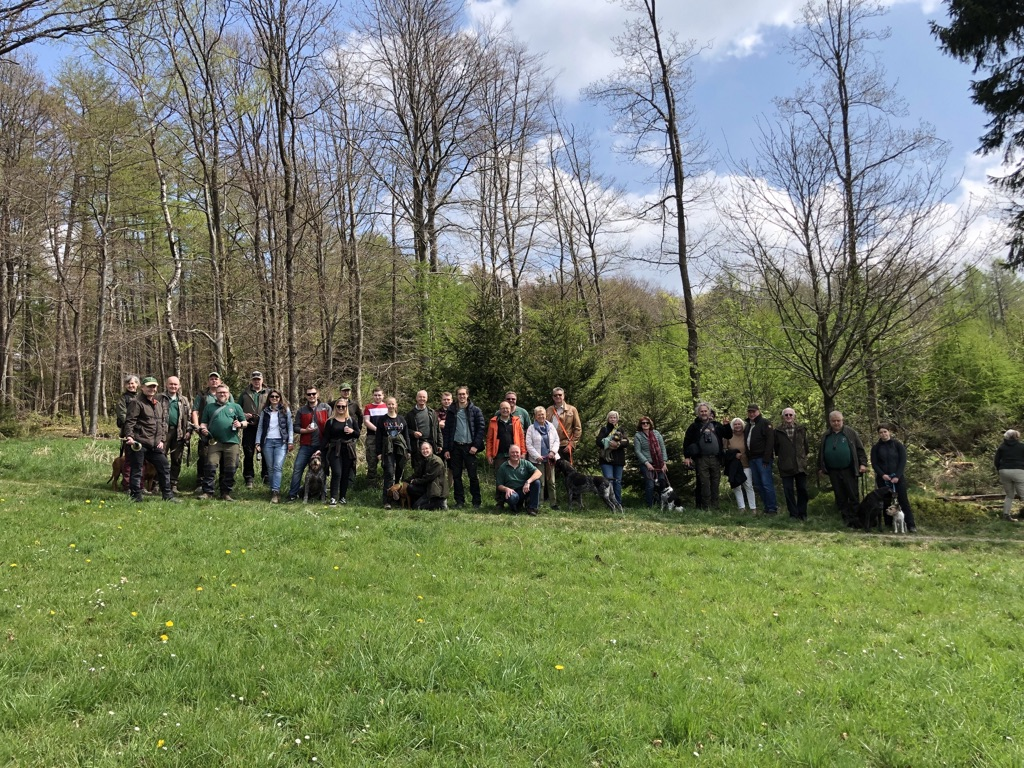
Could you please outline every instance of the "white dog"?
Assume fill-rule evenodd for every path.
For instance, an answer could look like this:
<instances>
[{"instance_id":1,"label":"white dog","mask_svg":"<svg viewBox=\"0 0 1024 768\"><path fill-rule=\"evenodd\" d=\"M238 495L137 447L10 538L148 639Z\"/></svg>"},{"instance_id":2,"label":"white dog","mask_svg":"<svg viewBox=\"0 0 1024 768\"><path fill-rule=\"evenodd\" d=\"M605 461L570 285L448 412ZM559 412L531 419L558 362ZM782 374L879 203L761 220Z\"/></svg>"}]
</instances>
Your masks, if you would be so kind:
<instances>
[{"instance_id":1,"label":"white dog","mask_svg":"<svg viewBox=\"0 0 1024 768\"><path fill-rule=\"evenodd\" d=\"M892 506L889 508L888 513L893 519L894 533L907 533L907 529L905 521L905 515L898 503L894 502Z\"/></svg>"}]
</instances>

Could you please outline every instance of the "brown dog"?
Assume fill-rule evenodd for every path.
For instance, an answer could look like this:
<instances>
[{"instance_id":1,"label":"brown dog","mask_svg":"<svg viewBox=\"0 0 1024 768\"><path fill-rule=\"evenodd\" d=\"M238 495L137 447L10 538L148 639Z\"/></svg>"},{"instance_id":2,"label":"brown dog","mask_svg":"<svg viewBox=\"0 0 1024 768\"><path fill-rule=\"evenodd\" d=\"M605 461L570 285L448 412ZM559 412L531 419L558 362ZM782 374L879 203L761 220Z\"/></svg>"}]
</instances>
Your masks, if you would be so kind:
<instances>
[{"instance_id":1,"label":"brown dog","mask_svg":"<svg viewBox=\"0 0 1024 768\"><path fill-rule=\"evenodd\" d=\"M127 460L127 456L118 456L112 462L112 474L109 480L114 490L118 492L125 461ZM147 492L151 494L155 492L157 482L155 466L148 462L144 462L143 486Z\"/></svg>"},{"instance_id":2,"label":"brown dog","mask_svg":"<svg viewBox=\"0 0 1024 768\"><path fill-rule=\"evenodd\" d=\"M388 497L394 501L399 502L402 508L410 509L411 505L408 493L408 483L402 482L390 486L387 490Z\"/></svg>"}]
</instances>

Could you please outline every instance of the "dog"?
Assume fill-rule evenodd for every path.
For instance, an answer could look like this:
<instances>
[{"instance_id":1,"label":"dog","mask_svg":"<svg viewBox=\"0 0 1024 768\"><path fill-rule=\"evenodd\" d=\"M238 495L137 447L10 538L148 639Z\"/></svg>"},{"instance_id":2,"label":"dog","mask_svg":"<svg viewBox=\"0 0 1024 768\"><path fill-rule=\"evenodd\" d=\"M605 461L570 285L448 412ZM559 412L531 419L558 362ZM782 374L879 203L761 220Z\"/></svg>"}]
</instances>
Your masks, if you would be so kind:
<instances>
[{"instance_id":1,"label":"dog","mask_svg":"<svg viewBox=\"0 0 1024 768\"><path fill-rule=\"evenodd\" d=\"M888 509L886 514L892 518L894 533L907 533L907 529L905 521L905 515L897 500L894 500Z\"/></svg>"},{"instance_id":2,"label":"dog","mask_svg":"<svg viewBox=\"0 0 1024 768\"><path fill-rule=\"evenodd\" d=\"M676 492L670 484L666 476L660 474L655 481L655 495L659 502L661 512L684 511L684 507L681 503Z\"/></svg>"},{"instance_id":3,"label":"dog","mask_svg":"<svg viewBox=\"0 0 1024 768\"><path fill-rule=\"evenodd\" d=\"M120 491L120 484L124 467L124 462L128 459L124 454L113 459L112 464L112 474L108 481L115 492ZM143 482L142 486L147 493L151 494L155 492L157 482L156 469L149 461L144 463L143 476Z\"/></svg>"},{"instance_id":4,"label":"dog","mask_svg":"<svg viewBox=\"0 0 1024 768\"><path fill-rule=\"evenodd\" d=\"M877 488L868 493L860 503L857 510L857 521L866 533L873 527L877 525L879 530L883 530L883 511L893 503L893 493L886 488Z\"/></svg>"},{"instance_id":5,"label":"dog","mask_svg":"<svg viewBox=\"0 0 1024 768\"><path fill-rule=\"evenodd\" d=\"M387 493L388 498L399 503L402 508L410 509L411 505L408 492L409 484L405 482L400 482L393 485L388 488Z\"/></svg>"},{"instance_id":6,"label":"dog","mask_svg":"<svg viewBox=\"0 0 1024 768\"><path fill-rule=\"evenodd\" d=\"M322 460L320 456L313 456L308 463L304 482L302 495L304 503L308 503L311 497L315 500L326 501L327 496L326 477L323 466Z\"/></svg>"},{"instance_id":7,"label":"dog","mask_svg":"<svg viewBox=\"0 0 1024 768\"><path fill-rule=\"evenodd\" d=\"M609 509L614 512L620 512L624 510L615 497L613 484L601 475L584 475L576 471L566 459L559 459L555 464L556 469L563 474L565 482L569 508L573 506L574 502L578 502L581 510L585 509L583 497L586 492L594 493L601 498Z\"/></svg>"}]
</instances>

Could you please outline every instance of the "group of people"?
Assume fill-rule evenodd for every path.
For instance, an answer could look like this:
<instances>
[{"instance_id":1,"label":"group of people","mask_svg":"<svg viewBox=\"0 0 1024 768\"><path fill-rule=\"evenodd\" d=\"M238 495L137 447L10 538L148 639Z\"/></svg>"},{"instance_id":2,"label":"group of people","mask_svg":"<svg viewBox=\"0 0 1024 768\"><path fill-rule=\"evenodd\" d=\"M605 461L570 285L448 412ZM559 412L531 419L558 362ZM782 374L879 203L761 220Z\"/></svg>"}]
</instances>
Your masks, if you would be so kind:
<instances>
[{"instance_id":1,"label":"group of people","mask_svg":"<svg viewBox=\"0 0 1024 768\"><path fill-rule=\"evenodd\" d=\"M322 402L317 386L304 388L305 402L294 412L279 389L265 387L263 373L255 370L237 402L217 371L210 371L206 390L190 401L182 395L179 378L169 375L161 393L157 379L128 376L116 409L124 455L124 485L134 499L141 499L144 462L153 464L164 500L175 500L184 452L194 431L199 435L197 498L231 501L239 461L246 487L253 488L257 463L273 504L281 501L284 458L295 449L295 459L286 497L290 501L297 499L310 461L319 456L330 481L330 505L344 504L355 476L360 436L364 436L364 456L368 481L375 484L380 468L383 506L390 508L389 488L401 482L410 463L409 501L422 508L446 508L450 487L454 492L454 507L482 505L478 458L481 453L494 471L496 504L535 515L542 499L557 509L556 463L561 457L571 461L583 435L583 421L560 387L553 390L551 405L525 410L511 389L489 419L471 399L468 387L441 394L439 407L430 407L425 389L416 393L414 406L400 415L397 400L376 387L364 408L352 399L352 383L344 382L332 402ZM793 408L782 409L780 425L774 427L755 402L748 406L747 417L718 422L709 403L700 403L684 437L684 464L696 472L695 499L697 508L717 507L723 474L734 493L738 509L758 510L758 498L765 515L778 513L774 473L777 464L789 516L807 520L809 439ZM630 443L645 484L645 502L653 506L659 477L667 480L668 456L665 441L650 417L640 417L631 439L613 409L594 437L602 472L621 505L623 473ZM869 459L860 437L836 410L818 444L818 471L830 480L838 512L847 524L855 524L859 502L858 479L867 472ZM883 423L869 455L877 488L889 488L903 510L908 530L916 529L907 491L905 447ZM1014 493L1024 499L1024 444L1011 429L996 454L996 468L1007 493L1004 517L1010 520Z\"/></svg>"},{"instance_id":2,"label":"group of people","mask_svg":"<svg viewBox=\"0 0 1024 768\"><path fill-rule=\"evenodd\" d=\"M772 466L777 463L789 516L795 519L806 520L808 503L807 487L809 444L806 426L797 421L794 408L783 408L781 425L774 427L754 402L748 406L746 419L738 418L718 423L710 404L702 403L697 406L695 419L684 435L684 463L696 471L697 479L695 494L698 508L717 507L722 474L726 476L740 509L756 510L759 497L765 514L777 514L778 505ZM859 501L858 479L868 471L868 458L859 434L845 423L842 412L829 413L829 429L819 438L818 471L829 478L836 506L845 524L856 525ZM876 487L890 489L904 513L908 531L915 532L916 527L907 492L905 473L907 458L905 446L895 438L888 424L877 427L878 439L871 449L870 460Z\"/></svg>"}]
</instances>

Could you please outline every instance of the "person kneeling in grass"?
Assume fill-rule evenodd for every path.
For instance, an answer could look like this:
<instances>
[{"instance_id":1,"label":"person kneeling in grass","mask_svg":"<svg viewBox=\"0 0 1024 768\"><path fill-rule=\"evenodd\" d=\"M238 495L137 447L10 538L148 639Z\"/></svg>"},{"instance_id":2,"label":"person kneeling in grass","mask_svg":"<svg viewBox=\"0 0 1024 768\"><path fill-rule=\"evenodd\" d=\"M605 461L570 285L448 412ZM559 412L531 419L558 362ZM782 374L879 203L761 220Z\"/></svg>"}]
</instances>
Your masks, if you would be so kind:
<instances>
[{"instance_id":1,"label":"person kneeling in grass","mask_svg":"<svg viewBox=\"0 0 1024 768\"><path fill-rule=\"evenodd\" d=\"M411 507L419 509L440 509L446 507L446 502L449 490L446 466L440 456L435 455L431 443L425 442L420 444L419 449L422 460L416 468L413 476L408 485L408 493Z\"/></svg>"},{"instance_id":2,"label":"person kneeling in grass","mask_svg":"<svg viewBox=\"0 0 1024 768\"><path fill-rule=\"evenodd\" d=\"M529 461L522 458L521 448L513 443L508 450L508 460L499 467L495 477L497 501L507 503L512 514L518 514L521 501L526 498L526 510L529 515L536 517L540 501L540 485L541 471Z\"/></svg>"}]
</instances>

